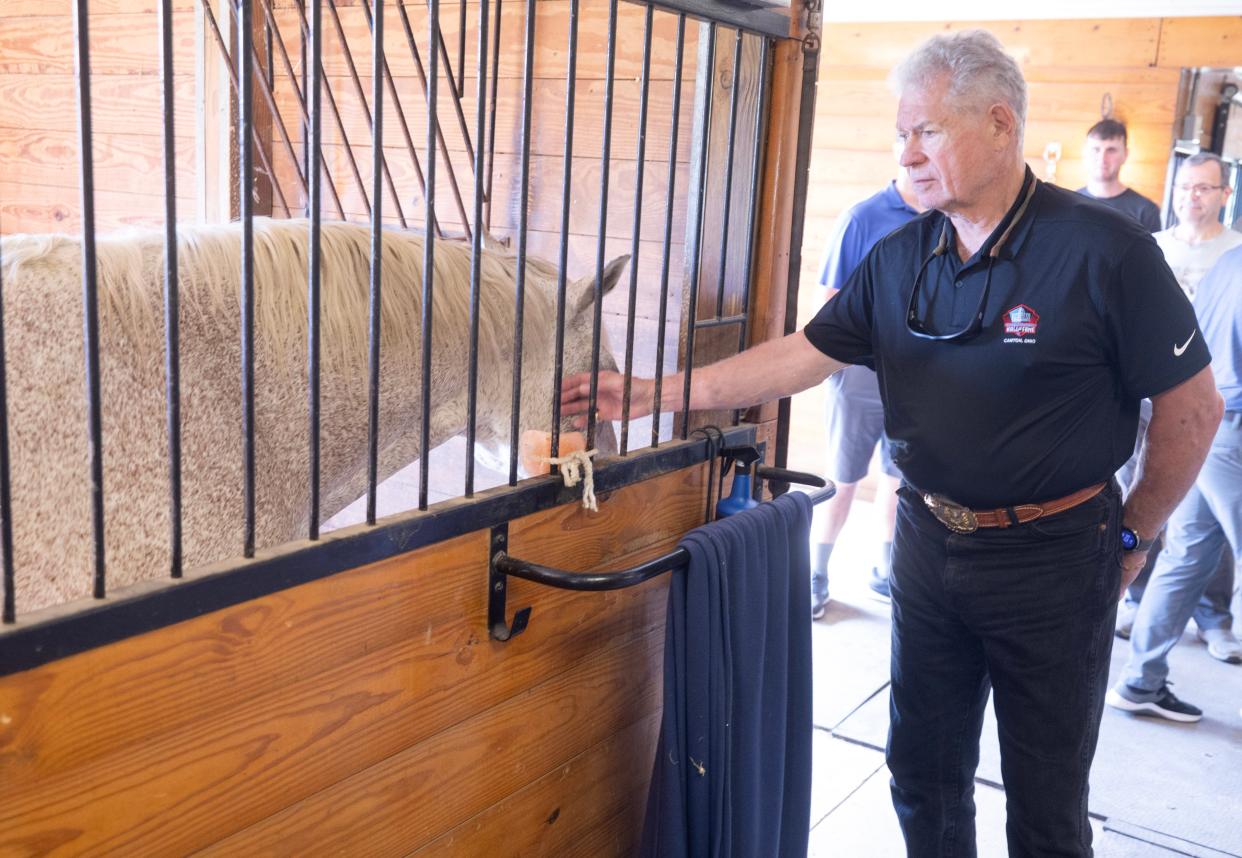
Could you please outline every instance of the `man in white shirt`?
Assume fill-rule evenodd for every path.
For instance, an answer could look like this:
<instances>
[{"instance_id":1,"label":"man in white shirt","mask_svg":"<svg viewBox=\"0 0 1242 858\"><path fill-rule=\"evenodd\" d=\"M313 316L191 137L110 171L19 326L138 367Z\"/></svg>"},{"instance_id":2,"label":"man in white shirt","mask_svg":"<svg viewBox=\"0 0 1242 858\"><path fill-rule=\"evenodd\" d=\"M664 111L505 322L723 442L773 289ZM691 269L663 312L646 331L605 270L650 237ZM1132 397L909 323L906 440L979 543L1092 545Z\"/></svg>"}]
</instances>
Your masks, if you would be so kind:
<instances>
[{"instance_id":1,"label":"man in white shirt","mask_svg":"<svg viewBox=\"0 0 1242 858\"><path fill-rule=\"evenodd\" d=\"M1220 221L1220 213L1231 192L1227 182L1228 168L1218 156L1209 152L1200 152L1186 159L1178 170L1174 186L1173 205L1179 221L1175 227L1158 232L1154 236L1182 288L1192 300L1199 282L1220 256L1233 247L1242 245L1242 234L1226 228Z\"/></svg>"}]
</instances>

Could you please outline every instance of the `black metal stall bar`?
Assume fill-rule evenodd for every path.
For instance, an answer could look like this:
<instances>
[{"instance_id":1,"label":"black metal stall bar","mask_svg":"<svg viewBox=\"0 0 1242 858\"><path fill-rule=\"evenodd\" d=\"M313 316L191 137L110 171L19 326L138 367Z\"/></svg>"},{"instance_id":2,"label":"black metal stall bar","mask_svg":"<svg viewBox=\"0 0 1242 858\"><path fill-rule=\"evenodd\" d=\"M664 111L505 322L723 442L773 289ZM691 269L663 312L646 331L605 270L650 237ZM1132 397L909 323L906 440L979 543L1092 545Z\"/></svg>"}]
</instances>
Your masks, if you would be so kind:
<instances>
[{"instance_id":1,"label":"black metal stall bar","mask_svg":"<svg viewBox=\"0 0 1242 858\"><path fill-rule=\"evenodd\" d=\"M645 11L644 36L639 113L637 136L636 169L629 286L627 307L623 396L619 448L620 455L625 456L628 451L629 419L631 404L633 359L637 302L638 270L641 239L642 206L645 169L646 133L649 98L649 86L654 8L647 4Z\"/></svg>"},{"instance_id":2,"label":"black metal stall bar","mask_svg":"<svg viewBox=\"0 0 1242 858\"><path fill-rule=\"evenodd\" d=\"M464 81L460 78L464 71L464 63L455 77L446 44L441 31L440 43L441 59L444 66L446 79L452 99L456 118L466 151L468 163L474 164L474 149L461 103L461 99L464 95ZM465 9L463 0L461 10L461 29L459 33L459 39L464 47L465 35Z\"/></svg>"},{"instance_id":3,"label":"black metal stall bar","mask_svg":"<svg viewBox=\"0 0 1242 858\"><path fill-rule=\"evenodd\" d=\"M554 458L559 455L561 406L560 401L560 386L563 375L564 357L564 335L566 303L569 228L570 216L574 117L579 15L579 0L571 0L570 7L566 94L566 113L564 139L561 228L556 300L555 348L552 394L552 410L550 456Z\"/></svg>"},{"instance_id":4,"label":"black metal stall bar","mask_svg":"<svg viewBox=\"0 0 1242 858\"><path fill-rule=\"evenodd\" d=\"M666 572L684 570L690 563L690 553L681 547L639 565L618 571L581 573L558 569L511 557L506 553L507 527L499 526L492 529L488 593L488 626L491 639L505 642L524 631L529 622L531 607L525 607L516 611L512 624L506 621L507 575L562 589L577 591L603 591L621 589L640 584ZM809 494L812 506L835 496L836 486L829 484Z\"/></svg>"},{"instance_id":5,"label":"black metal stall bar","mask_svg":"<svg viewBox=\"0 0 1242 858\"><path fill-rule=\"evenodd\" d=\"M611 134L613 111L614 77L617 29L617 10L618 0L610 0L607 39L605 96L599 203L600 209L597 243L592 326L591 372L589 389L586 446L587 450L594 449L597 418L598 376L601 346L604 260L607 234L607 216L611 159ZM634 204L636 209L640 207L640 198L636 198ZM559 395L560 377L558 373L557 391ZM636 260L631 258L630 265L636 265Z\"/></svg>"},{"instance_id":6,"label":"black metal stall bar","mask_svg":"<svg viewBox=\"0 0 1242 858\"><path fill-rule=\"evenodd\" d=\"M430 230L425 230L422 276L421 339L421 392L419 493L418 506L420 510L427 510L429 488L432 334L434 269L434 236ZM435 216L436 147L438 126L436 103L438 83L439 0L428 0L429 70L427 92L427 188L425 198L425 224L433 224Z\"/></svg>"},{"instance_id":7,"label":"black metal stall bar","mask_svg":"<svg viewBox=\"0 0 1242 858\"><path fill-rule=\"evenodd\" d=\"M684 53L685 14L678 16L673 87L672 124L670 135L670 144L661 274L656 349L652 421L651 447L656 447L659 443L664 358L671 251L673 217L675 204L675 186Z\"/></svg>"},{"instance_id":8,"label":"black metal stall bar","mask_svg":"<svg viewBox=\"0 0 1242 858\"><path fill-rule=\"evenodd\" d=\"M302 110L302 163L304 173L308 173L310 159L309 154L310 143L309 138L309 119L302 94L307 92L309 83L308 52L308 37L304 29L299 26L299 57L300 61L298 76L294 77L294 73L286 53L286 69L295 92L297 91ZM277 26L271 4L272 0L264 0L265 10L269 24L275 30L278 42L283 50L283 42L280 38L280 32ZM305 18L305 0L295 0L294 4L301 20ZM309 217L309 199L304 201L304 217ZM329 185L335 197L335 189L329 176Z\"/></svg>"},{"instance_id":9,"label":"black metal stall bar","mask_svg":"<svg viewBox=\"0 0 1242 858\"><path fill-rule=\"evenodd\" d=\"M518 220L516 258L514 343L512 366L512 385L510 431L510 461L508 485L517 485L519 446L522 354L523 341L528 221L533 73L536 17L536 0L527 0L523 81L523 101L521 145L520 187L518 197Z\"/></svg>"},{"instance_id":10,"label":"black metal stall bar","mask_svg":"<svg viewBox=\"0 0 1242 858\"><path fill-rule=\"evenodd\" d=\"M94 180L92 141L91 91L89 45L89 0L76 0L74 7L75 54L78 95L79 144L81 161L83 317L89 447L90 486L92 511L94 577L92 594L101 600L106 594L104 527L103 465L102 442L97 273L96 264Z\"/></svg>"},{"instance_id":11,"label":"black metal stall bar","mask_svg":"<svg viewBox=\"0 0 1242 858\"><path fill-rule=\"evenodd\" d=\"M767 132L767 117L770 95L768 86L771 42L767 37L761 37L761 49L758 85L758 104L754 121L754 147L752 157L752 168L746 227L747 242L743 267L743 278L740 313L743 320L739 325L737 347L740 353L746 346L748 332L750 295L754 276L754 253L758 239L755 228L760 193ZM742 409L736 409L732 416L732 425L737 425L741 422Z\"/></svg>"},{"instance_id":12,"label":"black metal stall bar","mask_svg":"<svg viewBox=\"0 0 1242 858\"><path fill-rule=\"evenodd\" d=\"M488 131L488 143L487 148L488 156L485 189L486 212L485 217L485 225L490 231L492 207L492 181L494 169L495 136L499 75L501 27L501 14L502 0L495 0L495 20L492 41L490 104L488 115L491 119ZM482 146L481 139L478 145Z\"/></svg>"},{"instance_id":13,"label":"black metal stall bar","mask_svg":"<svg viewBox=\"0 0 1242 858\"><path fill-rule=\"evenodd\" d=\"M471 498L474 492L474 461L477 421L478 356L480 296L482 260L483 212L483 168L484 150L481 144L475 151L474 164L474 197L470 279L469 344L466 443L464 495ZM477 138L481 141L485 133L487 118L486 114L488 27L488 15L487 0L480 0L476 86ZM463 15L462 20L464 32L464 0L462 0Z\"/></svg>"},{"instance_id":14,"label":"black metal stall bar","mask_svg":"<svg viewBox=\"0 0 1242 858\"><path fill-rule=\"evenodd\" d=\"M420 160L404 112L386 56L381 56L381 64L390 99L400 127L404 144L411 160L420 189L425 193L425 181ZM400 196L390 182L389 184L394 209L403 228L407 226L406 220L400 200ZM361 5L370 27L372 18L369 4L364 0ZM380 101L375 101L378 114ZM439 235L438 223L436 229ZM400 2L397 7L402 8ZM387 170L386 159L384 163Z\"/></svg>"},{"instance_id":15,"label":"black metal stall bar","mask_svg":"<svg viewBox=\"0 0 1242 858\"><path fill-rule=\"evenodd\" d=\"M334 2L329 0L329 8L347 66L365 121L372 126L373 136L375 131L371 110L364 95L349 46ZM399 221L404 229L407 225L400 203L400 196L394 183L386 161L381 160L379 164L372 166L381 170L393 202ZM373 92L380 92L387 65L380 45L379 51L379 63L375 59L376 50L373 46ZM373 36L375 27L369 5L365 0L360 5ZM351 148L349 142L342 131L342 145L347 151ZM376 101L373 94L374 109L377 114L381 108L380 102ZM372 200L378 199L373 187L381 187L373 181ZM374 81L380 81L381 86L377 87Z\"/></svg>"},{"instance_id":16,"label":"black metal stall bar","mask_svg":"<svg viewBox=\"0 0 1242 858\"><path fill-rule=\"evenodd\" d=\"M689 283L689 295L686 304L686 332L683 377L681 439L688 439L690 404L699 281L701 266L701 245L705 199L706 173L709 149L713 83L711 71L714 67L717 25L713 22L708 25L705 61L699 68L708 70L707 80L700 82L701 100L696 106L695 134L699 134L698 171L699 185L694 190L694 221L688 226L686 252L690 260Z\"/></svg>"},{"instance_id":17,"label":"black metal stall bar","mask_svg":"<svg viewBox=\"0 0 1242 858\"><path fill-rule=\"evenodd\" d=\"M383 91L385 79L391 82L384 53L383 0L375 0L374 16L368 15L372 30L372 103L372 153L373 205L371 213L371 240L370 285L368 301L368 449L366 523L375 525L377 511L380 348L382 305L382 220L383 190L379 176L381 165L385 164L383 152ZM394 190L393 201L400 215L400 207Z\"/></svg>"},{"instance_id":18,"label":"black metal stall bar","mask_svg":"<svg viewBox=\"0 0 1242 858\"><path fill-rule=\"evenodd\" d=\"M728 125L728 139L725 157L725 178L721 224L718 277L715 310L717 320L724 318L724 302L728 257L730 220L738 110L743 39L742 31L738 30L735 37Z\"/></svg>"},{"instance_id":19,"label":"black metal stall bar","mask_svg":"<svg viewBox=\"0 0 1242 858\"><path fill-rule=\"evenodd\" d=\"M3 261L0 257L0 510L4 511L0 518L0 564L3 582L3 605L0 611L0 622L7 624L16 623L16 602L11 513L11 478L8 422L6 361L2 358L6 354L4 340Z\"/></svg>"},{"instance_id":20,"label":"black metal stall bar","mask_svg":"<svg viewBox=\"0 0 1242 858\"><path fill-rule=\"evenodd\" d=\"M467 19L466 0L459 0L458 60L456 84L456 95L458 99L464 96L464 81L466 38ZM451 74L451 67L446 60Z\"/></svg>"},{"instance_id":21,"label":"black metal stall bar","mask_svg":"<svg viewBox=\"0 0 1242 858\"><path fill-rule=\"evenodd\" d=\"M251 139L253 135L252 66L248 59L252 34L251 0L236 0L240 43L236 58L238 69L238 114L239 200L241 227L241 336L243 457L244 475L243 486L244 520L243 553L246 558L254 557L255 548L255 416L254 394L255 372L254 347L254 295L253 200L252 189L253 171ZM279 186L273 174L273 187ZM255 146L260 152L263 146Z\"/></svg>"},{"instance_id":22,"label":"black metal stall bar","mask_svg":"<svg viewBox=\"0 0 1242 858\"><path fill-rule=\"evenodd\" d=\"M438 81L438 59L441 53L438 47L441 43L437 3L434 33L430 35L429 54L429 73L424 67L404 4L399 2L397 8L400 15L416 73L420 79L428 103L433 103L435 99L428 87L429 76L433 89ZM436 112L429 112L427 116L428 123L434 125L440 153L447 169L450 188L465 230L468 237L470 227L453 166ZM434 158L428 151L428 174L433 173Z\"/></svg>"},{"instance_id":23,"label":"black metal stall bar","mask_svg":"<svg viewBox=\"0 0 1242 858\"><path fill-rule=\"evenodd\" d=\"M803 43L802 82L799 103L797 142L793 179L792 204L793 223L800 223L805 212L809 182L809 174L819 63L818 39ZM803 233L795 228L791 235L788 258L785 317L783 331L787 335L796 329L797 301L801 272ZM776 466L783 466L787 461L792 398L787 396L779 401L774 456Z\"/></svg>"},{"instance_id":24,"label":"black metal stall bar","mask_svg":"<svg viewBox=\"0 0 1242 858\"><path fill-rule=\"evenodd\" d=\"M342 142L342 149L348 162L356 185L361 196L366 199L365 185L352 150L342 116L330 85L324 84L323 93L333 117ZM343 206L330 175L330 171L326 170L324 178L333 197L339 218L345 219ZM300 2L297 7L301 37L308 45L310 40L309 24L306 18L304 6ZM321 79L327 80L326 70L322 67L322 36L318 68ZM295 93L297 92L297 82L291 80ZM308 78L303 85L308 88L311 84ZM322 11L319 27L322 31ZM303 75L307 76L307 69L303 67ZM270 9L271 0L265 0ZM273 15L273 27L275 23Z\"/></svg>"},{"instance_id":25,"label":"black metal stall bar","mask_svg":"<svg viewBox=\"0 0 1242 858\"><path fill-rule=\"evenodd\" d=\"M166 419L168 442L170 497L170 573L172 578L181 578L183 561L181 457L179 304L178 259L175 166L174 101L174 81L171 0L160 0L159 12L160 48L160 70L162 87L163 141L163 161L165 185L165 237L164 304L166 399Z\"/></svg>"},{"instance_id":26,"label":"black metal stall bar","mask_svg":"<svg viewBox=\"0 0 1242 858\"><path fill-rule=\"evenodd\" d=\"M308 364L308 477L309 481L308 518L308 539L315 540L319 535L320 491L320 446L321 392L320 377L321 337L321 176L326 172L321 169L322 148L321 97L325 85L322 63L323 36L322 23L322 0L311 0L310 44L312 68L309 82L311 154L309 199L307 308L308 316L307 358Z\"/></svg>"}]
</instances>

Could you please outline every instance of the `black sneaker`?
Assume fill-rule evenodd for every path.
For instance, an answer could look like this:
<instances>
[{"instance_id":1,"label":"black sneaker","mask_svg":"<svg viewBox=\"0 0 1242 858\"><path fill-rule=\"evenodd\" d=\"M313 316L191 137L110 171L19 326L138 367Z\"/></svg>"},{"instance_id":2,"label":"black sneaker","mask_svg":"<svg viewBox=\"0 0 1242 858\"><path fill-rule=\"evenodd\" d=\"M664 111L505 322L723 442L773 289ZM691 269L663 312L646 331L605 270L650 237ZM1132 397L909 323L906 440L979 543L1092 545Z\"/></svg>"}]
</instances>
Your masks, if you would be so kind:
<instances>
[{"instance_id":1,"label":"black sneaker","mask_svg":"<svg viewBox=\"0 0 1242 858\"><path fill-rule=\"evenodd\" d=\"M1106 693L1106 701L1110 706L1138 715L1149 715L1179 722L1198 722L1202 717L1202 710L1177 698L1169 688L1170 683L1165 683L1157 692L1149 692L1120 683Z\"/></svg>"},{"instance_id":2,"label":"black sneaker","mask_svg":"<svg viewBox=\"0 0 1242 858\"><path fill-rule=\"evenodd\" d=\"M826 571L813 573L811 581L812 607L811 615L813 621L822 618L826 611L826 607L829 601L828 579Z\"/></svg>"},{"instance_id":3,"label":"black sneaker","mask_svg":"<svg viewBox=\"0 0 1242 858\"><path fill-rule=\"evenodd\" d=\"M877 567L873 567L869 578L868 585L875 599L887 603L891 601L891 593L889 581L887 576L880 573Z\"/></svg>"}]
</instances>

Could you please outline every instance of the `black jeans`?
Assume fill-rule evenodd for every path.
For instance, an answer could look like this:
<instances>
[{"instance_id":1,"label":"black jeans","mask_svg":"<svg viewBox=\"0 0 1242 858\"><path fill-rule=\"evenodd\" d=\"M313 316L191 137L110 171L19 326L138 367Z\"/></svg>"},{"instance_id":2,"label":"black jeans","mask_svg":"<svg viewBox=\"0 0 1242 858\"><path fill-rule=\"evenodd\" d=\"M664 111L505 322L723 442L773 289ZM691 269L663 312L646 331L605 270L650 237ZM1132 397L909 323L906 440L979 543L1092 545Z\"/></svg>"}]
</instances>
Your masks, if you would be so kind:
<instances>
[{"instance_id":1,"label":"black jeans","mask_svg":"<svg viewBox=\"0 0 1242 858\"><path fill-rule=\"evenodd\" d=\"M1015 527L955 535L931 515L914 489L902 486L890 577L893 619L891 724L887 751L893 798L910 858L972 858L976 855L973 778L979 759L979 738L989 689L994 693L1007 807L1009 858L1093 855L1087 811L1088 777L1103 709L1120 581L1120 498L1111 482L1099 495L1070 510Z\"/></svg>"}]
</instances>

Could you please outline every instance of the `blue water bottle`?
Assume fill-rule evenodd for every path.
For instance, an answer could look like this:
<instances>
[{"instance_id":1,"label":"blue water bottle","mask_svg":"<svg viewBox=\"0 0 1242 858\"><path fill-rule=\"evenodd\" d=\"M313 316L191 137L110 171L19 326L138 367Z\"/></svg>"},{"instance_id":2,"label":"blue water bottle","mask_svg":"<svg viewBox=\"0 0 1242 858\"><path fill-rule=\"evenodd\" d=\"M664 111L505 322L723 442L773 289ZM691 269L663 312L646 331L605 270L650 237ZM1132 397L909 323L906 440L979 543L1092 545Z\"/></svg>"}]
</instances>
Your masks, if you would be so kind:
<instances>
[{"instance_id":1,"label":"blue water bottle","mask_svg":"<svg viewBox=\"0 0 1242 858\"><path fill-rule=\"evenodd\" d=\"M737 462L730 495L720 500L716 507L717 518L722 518L758 506L759 502L752 497L752 466L758 458L758 451L751 448L742 448L731 451L736 457Z\"/></svg>"}]
</instances>

